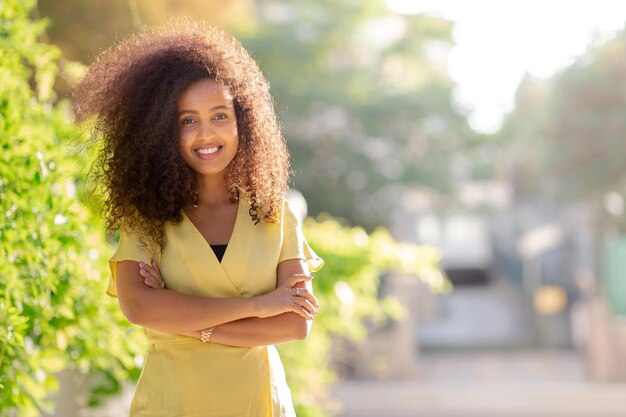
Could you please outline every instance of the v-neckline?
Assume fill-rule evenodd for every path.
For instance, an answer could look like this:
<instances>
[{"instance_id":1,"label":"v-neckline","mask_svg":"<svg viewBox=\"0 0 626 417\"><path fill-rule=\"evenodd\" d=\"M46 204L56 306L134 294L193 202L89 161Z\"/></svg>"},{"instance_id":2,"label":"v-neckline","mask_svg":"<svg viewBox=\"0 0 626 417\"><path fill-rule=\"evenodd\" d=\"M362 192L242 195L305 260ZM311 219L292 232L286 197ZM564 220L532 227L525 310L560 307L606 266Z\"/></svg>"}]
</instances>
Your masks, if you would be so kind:
<instances>
[{"instance_id":1,"label":"v-neckline","mask_svg":"<svg viewBox=\"0 0 626 417\"><path fill-rule=\"evenodd\" d=\"M227 246L221 261L218 258L210 244L191 220L184 210L181 210L184 217L197 235L204 243L208 251L215 261L219 265L223 268L225 262L228 258L230 252L233 252L232 246L236 243L236 238L238 229L241 222L240 218L242 210L241 211L242 201L242 197L240 196L237 203L237 212L235 218L235 222L229 239L226 243Z\"/></svg>"}]
</instances>

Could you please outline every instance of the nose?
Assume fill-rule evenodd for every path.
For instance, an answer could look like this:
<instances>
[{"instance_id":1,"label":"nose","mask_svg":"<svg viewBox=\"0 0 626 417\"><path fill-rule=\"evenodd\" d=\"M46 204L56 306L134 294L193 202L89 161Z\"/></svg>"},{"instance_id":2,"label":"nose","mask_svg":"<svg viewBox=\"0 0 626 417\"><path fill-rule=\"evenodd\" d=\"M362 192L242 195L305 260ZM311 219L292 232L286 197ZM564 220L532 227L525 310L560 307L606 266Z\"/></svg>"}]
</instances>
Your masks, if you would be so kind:
<instances>
[{"instance_id":1,"label":"nose","mask_svg":"<svg viewBox=\"0 0 626 417\"><path fill-rule=\"evenodd\" d=\"M212 138L215 134L215 133L212 126L211 125L210 121L209 121L204 120L199 123L200 125L198 131L200 138L204 139L208 139Z\"/></svg>"}]
</instances>

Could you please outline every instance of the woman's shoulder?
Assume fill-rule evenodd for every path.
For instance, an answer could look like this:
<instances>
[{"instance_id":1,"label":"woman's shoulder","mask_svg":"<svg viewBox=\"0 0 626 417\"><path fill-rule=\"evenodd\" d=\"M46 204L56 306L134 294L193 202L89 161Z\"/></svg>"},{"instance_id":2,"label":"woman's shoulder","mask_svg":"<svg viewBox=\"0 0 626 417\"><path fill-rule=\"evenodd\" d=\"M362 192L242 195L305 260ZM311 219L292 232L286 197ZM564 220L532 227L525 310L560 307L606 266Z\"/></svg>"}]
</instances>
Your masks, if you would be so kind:
<instances>
[{"instance_id":1,"label":"woman's shoulder","mask_svg":"<svg viewBox=\"0 0 626 417\"><path fill-rule=\"evenodd\" d=\"M298 192L291 193L291 191L283 200L281 205L282 209L281 218L284 218L286 216L294 217L298 223L302 223L307 214L307 205L306 201L302 195Z\"/></svg>"}]
</instances>

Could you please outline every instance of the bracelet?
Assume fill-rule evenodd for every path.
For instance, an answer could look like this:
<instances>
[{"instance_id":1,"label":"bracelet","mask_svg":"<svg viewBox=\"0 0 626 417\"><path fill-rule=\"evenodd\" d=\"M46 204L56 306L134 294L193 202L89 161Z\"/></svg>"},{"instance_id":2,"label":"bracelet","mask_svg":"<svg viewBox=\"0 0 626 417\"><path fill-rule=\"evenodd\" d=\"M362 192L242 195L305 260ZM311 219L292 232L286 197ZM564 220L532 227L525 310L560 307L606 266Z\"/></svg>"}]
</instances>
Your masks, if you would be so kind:
<instances>
[{"instance_id":1,"label":"bracelet","mask_svg":"<svg viewBox=\"0 0 626 417\"><path fill-rule=\"evenodd\" d=\"M200 341L203 343L208 343L215 328L216 327L212 327L205 329L201 330L200 335Z\"/></svg>"}]
</instances>

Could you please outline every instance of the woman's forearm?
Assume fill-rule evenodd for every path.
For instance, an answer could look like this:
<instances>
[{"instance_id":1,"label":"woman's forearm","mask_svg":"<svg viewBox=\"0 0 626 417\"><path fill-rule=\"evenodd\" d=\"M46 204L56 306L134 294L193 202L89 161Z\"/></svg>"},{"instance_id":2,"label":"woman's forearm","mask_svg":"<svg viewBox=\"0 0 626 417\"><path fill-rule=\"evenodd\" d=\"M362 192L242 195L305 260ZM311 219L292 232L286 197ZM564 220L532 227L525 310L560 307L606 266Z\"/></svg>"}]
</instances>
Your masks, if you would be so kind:
<instances>
[{"instance_id":1,"label":"woman's forearm","mask_svg":"<svg viewBox=\"0 0 626 417\"><path fill-rule=\"evenodd\" d=\"M144 327L163 332L174 333L189 332L201 328L208 328L254 315L254 308L251 300L243 298L205 298L187 295L168 290L153 291L153 293L141 298L141 301L137 300L134 307L123 309L130 322Z\"/></svg>"},{"instance_id":2,"label":"woman's forearm","mask_svg":"<svg viewBox=\"0 0 626 417\"><path fill-rule=\"evenodd\" d=\"M206 298L182 294L169 290L156 290L144 285L143 279L139 276L137 262L125 261L117 264L117 277L116 281L120 305L123 312L130 322L159 331L171 333L183 333L214 326L248 317L254 317L256 313L256 305L253 300L239 297L223 298Z\"/></svg>"},{"instance_id":3,"label":"woman's forearm","mask_svg":"<svg viewBox=\"0 0 626 417\"><path fill-rule=\"evenodd\" d=\"M306 338L306 320L316 314L317 301L305 286L312 277L302 274L293 274L284 279L281 286L270 292L250 299L237 297L225 298L209 298L187 295L164 289L159 285L146 285L139 272L138 264L133 261L123 261L116 265L116 281L120 305L125 316L133 323L155 330L170 333L184 334L246 318L259 318L274 317L290 312L280 324L286 329L275 328L274 334L283 338L301 335ZM281 343L272 339L269 343Z\"/></svg>"},{"instance_id":4,"label":"woman's forearm","mask_svg":"<svg viewBox=\"0 0 626 417\"><path fill-rule=\"evenodd\" d=\"M300 316L294 313L285 313L277 316L266 318L247 318L225 323L215 327L209 342L225 345L239 347L252 347L270 345L305 339L308 335L312 324L312 320L306 320ZM200 339L200 331L187 332L184 335Z\"/></svg>"}]
</instances>

